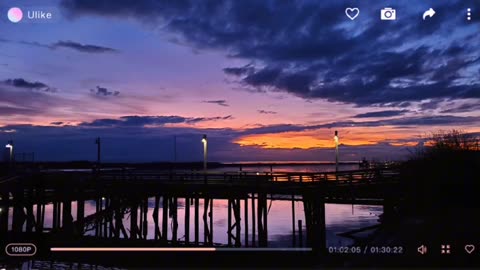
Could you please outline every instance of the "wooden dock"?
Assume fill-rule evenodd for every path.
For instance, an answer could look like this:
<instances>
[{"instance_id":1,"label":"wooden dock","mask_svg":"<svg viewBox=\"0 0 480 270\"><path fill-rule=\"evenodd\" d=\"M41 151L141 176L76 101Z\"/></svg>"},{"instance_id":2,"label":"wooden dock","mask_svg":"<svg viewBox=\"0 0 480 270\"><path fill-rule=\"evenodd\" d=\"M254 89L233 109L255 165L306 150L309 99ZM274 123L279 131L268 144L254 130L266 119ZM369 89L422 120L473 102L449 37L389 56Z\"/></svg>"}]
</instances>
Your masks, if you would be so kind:
<instances>
[{"instance_id":1,"label":"wooden dock","mask_svg":"<svg viewBox=\"0 0 480 270\"><path fill-rule=\"evenodd\" d=\"M35 234L40 238L59 236L68 245L68 239L76 238L75 243L91 243L92 238L104 243L109 241L138 242L163 246L213 246L213 200L228 199L228 230L228 247L268 247L268 200L292 200L292 218L293 246L302 246L325 249L325 203L371 204L382 205L387 213L402 196L397 171L389 169L371 169L340 172L311 173L231 172L226 173L167 171L141 171L129 170L102 172L39 172L26 175L18 175L0 179L0 233L8 238L24 234ZM294 201L303 201L306 231L302 230L302 224L296 224ZM154 200L153 218L155 227L153 240L147 238L149 200ZM52 223L48 229L45 224L45 205L53 204ZM95 201L95 213L85 216L85 201ZM178 229L180 217L183 219L185 238L179 241ZM185 216L179 217L177 211L179 200L185 205ZM76 213L72 213L72 202L76 202ZM130 223L127 230L124 223L127 216ZM302 234L306 234L306 242L302 243ZM203 237L198 233L203 225ZM172 221L171 226L167 223L168 219ZM244 239L240 238L243 230Z\"/></svg>"}]
</instances>

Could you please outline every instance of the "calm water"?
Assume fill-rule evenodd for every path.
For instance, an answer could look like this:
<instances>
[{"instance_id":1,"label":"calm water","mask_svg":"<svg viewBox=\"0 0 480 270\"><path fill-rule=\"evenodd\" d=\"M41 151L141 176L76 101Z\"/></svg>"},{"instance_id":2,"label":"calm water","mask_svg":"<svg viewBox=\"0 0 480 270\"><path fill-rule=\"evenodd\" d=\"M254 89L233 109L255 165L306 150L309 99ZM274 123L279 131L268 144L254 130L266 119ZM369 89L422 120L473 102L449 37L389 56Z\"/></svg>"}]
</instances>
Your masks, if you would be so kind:
<instances>
[{"instance_id":1,"label":"calm water","mask_svg":"<svg viewBox=\"0 0 480 270\"><path fill-rule=\"evenodd\" d=\"M330 204L326 204L326 222L327 246L342 245L348 245L353 243L350 239L338 236L337 234L351 230L373 225L377 223L378 217L382 210L382 206L347 205ZM268 213L268 245L272 247L292 247L292 201L268 200L268 205L270 209ZM214 201L213 208L213 222L214 226L213 230L214 234L213 239L214 243L227 244L227 229L228 201L219 199ZM185 233L184 229L185 199L178 198L178 240L184 240ZM152 215L154 208L154 198L149 198L148 223L148 239L154 239L154 223ZM302 220L304 227L305 221L304 211L302 202L295 202L295 225L298 225L298 220ZM53 205L46 205L45 227L52 227L52 219ZM85 205L85 216L95 213L95 201L87 201ZM200 200L200 239L203 240L203 200ZM190 207L191 218L190 223L190 240L194 239L194 222L193 218L194 208ZM244 201L241 204L242 209L241 213L242 223L242 245L244 238ZM130 222L129 215L126 215L124 222L125 229L129 230ZM169 239L172 239L171 229L173 225L171 217L168 221L169 227ZM73 218L76 219L76 202L72 202L72 209ZM251 243L251 215L249 217L250 241ZM162 222L162 210L160 207L159 222ZM303 243L306 243L305 234L305 227L303 229ZM296 228L297 246L298 244L298 228ZM8 213L12 214L13 208Z\"/></svg>"}]
</instances>

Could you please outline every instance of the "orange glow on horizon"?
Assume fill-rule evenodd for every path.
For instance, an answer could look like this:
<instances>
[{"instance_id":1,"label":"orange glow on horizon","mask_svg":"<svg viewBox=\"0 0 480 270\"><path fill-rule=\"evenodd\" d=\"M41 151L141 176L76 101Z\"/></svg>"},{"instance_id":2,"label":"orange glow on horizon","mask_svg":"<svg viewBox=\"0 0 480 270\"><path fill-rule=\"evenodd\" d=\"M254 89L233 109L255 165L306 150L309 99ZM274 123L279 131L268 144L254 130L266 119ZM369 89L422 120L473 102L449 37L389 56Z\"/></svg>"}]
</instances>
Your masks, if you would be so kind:
<instances>
[{"instance_id":1,"label":"orange glow on horizon","mask_svg":"<svg viewBox=\"0 0 480 270\"><path fill-rule=\"evenodd\" d=\"M301 149L324 148L331 148L335 147L333 130L316 130L314 131L291 132L251 135L243 136L234 142L242 146L255 146L267 149ZM378 130L378 128L373 128L363 129L358 128L339 132L339 137L340 145L358 146L367 145L375 145L381 143L388 143L395 146L414 146L418 144L418 141L401 141L409 136L400 131L388 130Z\"/></svg>"}]
</instances>

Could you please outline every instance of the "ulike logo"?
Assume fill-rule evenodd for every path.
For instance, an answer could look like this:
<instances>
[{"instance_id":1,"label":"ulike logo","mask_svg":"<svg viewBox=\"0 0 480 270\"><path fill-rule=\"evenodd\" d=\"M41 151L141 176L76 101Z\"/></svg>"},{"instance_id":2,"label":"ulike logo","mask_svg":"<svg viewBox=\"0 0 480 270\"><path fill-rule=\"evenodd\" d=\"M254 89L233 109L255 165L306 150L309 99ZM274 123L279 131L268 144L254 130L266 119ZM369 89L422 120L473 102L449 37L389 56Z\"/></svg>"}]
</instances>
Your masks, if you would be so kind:
<instances>
[{"instance_id":1,"label":"ulike logo","mask_svg":"<svg viewBox=\"0 0 480 270\"><path fill-rule=\"evenodd\" d=\"M7 11L7 16L10 22L15 23L45 23L58 22L59 16L59 11L57 7L49 6L24 6L20 7L12 7Z\"/></svg>"},{"instance_id":2,"label":"ulike logo","mask_svg":"<svg viewBox=\"0 0 480 270\"><path fill-rule=\"evenodd\" d=\"M17 7L13 7L8 10L8 18L11 22L16 23L20 22L21 21L23 17L23 13L21 9Z\"/></svg>"}]
</instances>

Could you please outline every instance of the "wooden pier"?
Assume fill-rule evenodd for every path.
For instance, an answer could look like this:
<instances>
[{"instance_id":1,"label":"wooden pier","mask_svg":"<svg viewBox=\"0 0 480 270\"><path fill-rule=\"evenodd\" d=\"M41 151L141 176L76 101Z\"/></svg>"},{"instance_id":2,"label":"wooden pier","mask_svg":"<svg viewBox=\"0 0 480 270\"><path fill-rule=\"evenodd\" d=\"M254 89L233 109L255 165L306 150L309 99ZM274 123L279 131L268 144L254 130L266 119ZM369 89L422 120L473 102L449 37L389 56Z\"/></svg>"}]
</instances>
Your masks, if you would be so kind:
<instances>
[{"instance_id":1,"label":"wooden pier","mask_svg":"<svg viewBox=\"0 0 480 270\"><path fill-rule=\"evenodd\" d=\"M38 172L33 174L12 176L0 180L0 235L10 240L36 235L38 239L53 239L50 243L67 244L74 238L77 245L87 245L93 241L107 245L117 243L153 246L215 246L220 244L214 243L213 200L223 199L228 200L227 215L227 240L226 247L268 247L268 200L292 200L292 245L310 247L321 250L325 250L325 203L372 204L383 205L389 210L401 197L398 175L394 170L376 169L325 173L273 173L269 172L255 173L247 172L215 173L152 171L80 172ZM304 202L305 225L296 226L294 201ZM148 211L153 206L154 238L149 240ZM45 224L46 204L53 207L50 228ZM95 213L86 215L85 204L88 200L95 203ZM185 237L178 235L179 223L184 225ZM184 216L178 216L179 201L185 209ZM76 204L76 210L72 211L72 203ZM130 224L124 224L127 216ZM203 237L199 234L203 226Z\"/></svg>"}]
</instances>

